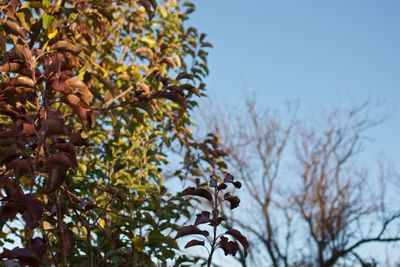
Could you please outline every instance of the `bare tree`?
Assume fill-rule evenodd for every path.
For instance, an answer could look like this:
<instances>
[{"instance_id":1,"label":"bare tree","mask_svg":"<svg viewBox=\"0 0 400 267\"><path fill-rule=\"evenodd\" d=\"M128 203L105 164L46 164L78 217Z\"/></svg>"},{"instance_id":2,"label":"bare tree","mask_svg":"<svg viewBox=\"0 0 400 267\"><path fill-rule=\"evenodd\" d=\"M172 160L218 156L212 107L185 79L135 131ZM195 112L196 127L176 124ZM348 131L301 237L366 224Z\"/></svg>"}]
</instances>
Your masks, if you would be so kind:
<instances>
[{"instance_id":1,"label":"bare tree","mask_svg":"<svg viewBox=\"0 0 400 267\"><path fill-rule=\"evenodd\" d=\"M246 260L241 257L237 258L242 266L264 266L268 264L275 267L286 266L316 266L325 267L357 263L362 266L374 266L359 253L362 246L374 242L386 243L400 241L400 234L394 227L400 214L386 208L384 175L374 180L367 178L369 170L357 167L361 153L365 144L367 131L382 121L372 120L368 115L369 104L365 104L345 112L331 111L324 115L317 121L308 120L300 122L296 117L297 105L288 105L284 117L270 111L260 112L254 99L247 99L246 111L240 112L240 116L234 116L215 110L207 114L206 120L210 129L218 133L224 148L229 154L228 163L230 169L239 174L249 195L241 197L247 208L247 213L238 215L226 224L237 224L249 235L252 246L251 257ZM374 191L370 192L368 185L371 181L374 185Z\"/></svg>"}]
</instances>

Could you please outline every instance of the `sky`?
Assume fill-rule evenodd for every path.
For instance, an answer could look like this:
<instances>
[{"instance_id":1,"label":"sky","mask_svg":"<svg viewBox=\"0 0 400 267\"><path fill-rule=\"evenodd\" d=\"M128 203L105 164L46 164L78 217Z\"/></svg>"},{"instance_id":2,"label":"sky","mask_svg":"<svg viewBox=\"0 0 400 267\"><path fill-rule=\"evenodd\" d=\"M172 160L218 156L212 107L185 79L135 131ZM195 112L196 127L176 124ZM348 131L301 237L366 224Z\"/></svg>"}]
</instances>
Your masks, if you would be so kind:
<instances>
[{"instance_id":1,"label":"sky","mask_svg":"<svg viewBox=\"0 0 400 267\"><path fill-rule=\"evenodd\" d=\"M363 159L368 165L375 162L381 153L396 166L400 166L400 104L400 1L396 0L274 0L196 0L197 10L191 17L190 24L208 34L208 40L215 46L210 52L209 60L210 76L206 79L208 94L215 104L232 107L243 106L244 91L254 92L261 106L276 109L282 108L284 103L289 100L300 100L300 115L315 114L322 108L345 107L359 104L367 100L381 103L379 111L389 116L385 123L370 132L372 140Z\"/></svg>"},{"instance_id":2,"label":"sky","mask_svg":"<svg viewBox=\"0 0 400 267\"><path fill-rule=\"evenodd\" d=\"M280 109L287 100L300 100L300 113L305 114L318 112L321 108L346 107L359 104L367 100L381 103L379 112L390 116L384 124L371 132L373 153L377 154L382 153L396 165L400 162L400 144L398 140L400 133L400 15L400 1L392 0L338 0L334 1L306 0L229 0L196 0L197 10L191 17L190 24L196 26L199 30L208 34L208 40L215 46L210 52L209 60L210 76L206 79L208 94L217 104L233 107L243 104L244 91L254 92L259 104L264 107Z\"/></svg>"}]
</instances>

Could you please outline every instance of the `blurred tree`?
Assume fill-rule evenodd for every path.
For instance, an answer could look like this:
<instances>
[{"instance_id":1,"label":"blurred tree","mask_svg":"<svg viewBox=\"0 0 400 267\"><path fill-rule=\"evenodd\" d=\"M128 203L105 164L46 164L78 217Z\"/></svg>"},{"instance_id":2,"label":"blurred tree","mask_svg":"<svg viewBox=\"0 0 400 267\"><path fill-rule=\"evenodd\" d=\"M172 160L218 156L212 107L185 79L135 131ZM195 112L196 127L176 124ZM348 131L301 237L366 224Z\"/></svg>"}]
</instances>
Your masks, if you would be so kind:
<instances>
[{"instance_id":1,"label":"blurred tree","mask_svg":"<svg viewBox=\"0 0 400 267\"><path fill-rule=\"evenodd\" d=\"M237 258L242 266L249 266L269 264L274 267L305 266L352 266L357 263L363 266L373 266L359 253L364 245L375 242L386 243L400 241L400 236L396 228L400 219L399 208L388 205L387 176L383 170L381 176L373 180L368 178L368 169L359 167L367 131L382 121L369 117L367 104L356 107L346 112L335 110L328 114L320 113L318 121L297 119L297 105L293 103L288 105L284 118L275 113L258 111L256 102L252 99L247 99L246 111L237 116L210 108L205 120L209 124L209 128L220 135L221 145L228 154L227 161L228 167L233 169L246 188L248 195L241 197L250 203L247 213L235 218L231 217L226 224L230 227L234 225L240 226L243 232L247 234L252 247L249 259ZM370 183L373 188L372 193L368 187Z\"/></svg>"}]
</instances>

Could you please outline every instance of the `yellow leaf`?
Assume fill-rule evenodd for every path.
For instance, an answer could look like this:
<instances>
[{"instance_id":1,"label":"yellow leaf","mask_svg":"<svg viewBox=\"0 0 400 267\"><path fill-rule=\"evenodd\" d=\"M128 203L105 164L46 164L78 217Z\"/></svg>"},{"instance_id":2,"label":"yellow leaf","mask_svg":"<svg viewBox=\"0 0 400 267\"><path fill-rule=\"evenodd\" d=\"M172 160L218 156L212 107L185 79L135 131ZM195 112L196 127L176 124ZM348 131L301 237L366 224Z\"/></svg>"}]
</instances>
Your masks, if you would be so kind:
<instances>
[{"instance_id":1,"label":"yellow leaf","mask_svg":"<svg viewBox=\"0 0 400 267\"><path fill-rule=\"evenodd\" d=\"M49 39L51 40L52 39L57 35L58 31L59 30L55 29L52 31L49 27L48 31L48 35L47 33Z\"/></svg>"},{"instance_id":2,"label":"yellow leaf","mask_svg":"<svg viewBox=\"0 0 400 267\"><path fill-rule=\"evenodd\" d=\"M30 31L30 27L26 22L25 18L25 14L23 12L20 12L16 13L16 15L18 18L20 22L24 29L27 29L25 30Z\"/></svg>"},{"instance_id":3,"label":"yellow leaf","mask_svg":"<svg viewBox=\"0 0 400 267\"><path fill-rule=\"evenodd\" d=\"M105 227L105 223L106 223L104 219L100 218L98 222L101 228L104 228Z\"/></svg>"}]
</instances>

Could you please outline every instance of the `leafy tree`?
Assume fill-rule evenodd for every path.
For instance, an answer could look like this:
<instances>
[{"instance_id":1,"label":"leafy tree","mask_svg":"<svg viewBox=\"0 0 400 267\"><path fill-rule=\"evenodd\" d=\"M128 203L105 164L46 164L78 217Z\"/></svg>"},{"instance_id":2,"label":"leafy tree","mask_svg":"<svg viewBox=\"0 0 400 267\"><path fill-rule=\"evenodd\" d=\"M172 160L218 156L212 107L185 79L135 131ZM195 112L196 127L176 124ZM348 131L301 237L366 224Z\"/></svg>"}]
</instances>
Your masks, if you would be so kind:
<instances>
[{"instance_id":1,"label":"leafy tree","mask_svg":"<svg viewBox=\"0 0 400 267\"><path fill-rule=\"evenodd\" d=\"M177 243L170 237L183 213L188 215L189 202L170 193L164 183L163 171L168 163L168 151L173 146L197 149L192 140L190 112L196 105L196 95L203 95L204 86L202 79L208 74L206 49L211 46L195 28L185 26L189 15L194 9L193 3L168 0L158 3L154 0L125 1L69 0L48 0L36 1L10 0L1 2L0 9L0 185L0 246L9 248L0 253L0 259L19 261L20 265L39 266L45 265L68 266L141 266L166 265L176 258ZM195 169L190 162L184 162L190 173ZM175 264L182 264L187 259L180 257Z\"/></svg>"}]
</instances>

